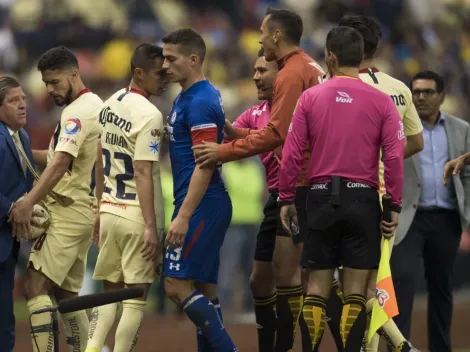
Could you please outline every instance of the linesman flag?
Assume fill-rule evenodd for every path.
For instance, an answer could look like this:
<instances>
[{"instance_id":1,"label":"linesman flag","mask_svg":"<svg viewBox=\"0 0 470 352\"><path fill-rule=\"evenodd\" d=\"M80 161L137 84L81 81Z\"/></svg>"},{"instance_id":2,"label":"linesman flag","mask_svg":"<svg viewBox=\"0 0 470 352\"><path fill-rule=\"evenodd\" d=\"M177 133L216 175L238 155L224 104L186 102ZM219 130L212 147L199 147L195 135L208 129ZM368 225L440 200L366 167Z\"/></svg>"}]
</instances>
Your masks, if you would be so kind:
<instances>
[{"instance_id":1,"label":"linesman flag","mask_svg":"<svg viewBox=\"0 0 470 352\"><path fill-rule=\"evenodd\" d=\"M381 250L381 257L379 265L376 286L376 299L374 300L371 318L370 326L367 338L369 344L376 331L380 328L387 322L394 317L399 314L390 268L390 244L388 239L384 239Z\"/></svg>"}]
</instances>

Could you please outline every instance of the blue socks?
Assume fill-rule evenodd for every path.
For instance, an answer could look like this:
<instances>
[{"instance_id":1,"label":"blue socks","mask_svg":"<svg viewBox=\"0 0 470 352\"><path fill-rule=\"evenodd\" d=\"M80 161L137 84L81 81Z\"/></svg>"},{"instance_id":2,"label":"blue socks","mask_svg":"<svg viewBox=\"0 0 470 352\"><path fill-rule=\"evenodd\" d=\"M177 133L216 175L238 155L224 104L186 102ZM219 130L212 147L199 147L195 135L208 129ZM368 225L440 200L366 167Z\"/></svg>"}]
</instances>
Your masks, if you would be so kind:
<instances>
[{"instance_id":1,"label":"blue socks","mask_svg":"<svg viewBox=\"0 0 470 352\"><path fill-rule=\"evenodd\" d=\"M197 328L197 351L200 352L212 352L212 348L210 344L206 338L203 334L202 330L198 327ZM214 306L217 311L219 317L221 322L223 323L223 319L222 314L220 303L218 298L213 299L215 300L211 300L211 302Z\"/></svg>"},{"instance_id":2,"label":"blue socks","mask_svg":"<svg viewBox=\"0 0 470 352\"><path fill-rule=\"evenodd\" d=\"M207 351L222 352L238 352L237 349L223 326L220 313L220 304L218 311L215 307L213 302L210 301L197 290L182 302L182 307L185 312L198 329L198 335L200 330L208 343ZM199 349L199 335L198 337L198 351ZM213 301L218 303L218 299ZM206 348L206 346L201 346L201 348ZM207 350L199 350L203 352Z\"/></svg>"}]
</instances>

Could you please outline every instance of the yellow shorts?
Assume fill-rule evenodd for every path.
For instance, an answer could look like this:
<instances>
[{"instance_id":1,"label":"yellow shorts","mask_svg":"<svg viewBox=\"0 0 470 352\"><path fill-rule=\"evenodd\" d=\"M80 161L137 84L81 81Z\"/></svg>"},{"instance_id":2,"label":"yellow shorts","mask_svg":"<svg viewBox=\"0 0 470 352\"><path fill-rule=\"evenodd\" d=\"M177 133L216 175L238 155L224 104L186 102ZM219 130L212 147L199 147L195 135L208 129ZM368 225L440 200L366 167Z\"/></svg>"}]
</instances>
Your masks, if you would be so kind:
<instances>
[{"instance_id":1,"label":"yellow shorts","mask_svg":"<svg viewBox=\"0 0 470 352\"><path fill-rule=\"evenodd\" d=\"M156 276L156 267L155 262L145 260L142 256L141 251L144 245L144 225L140 224L119 216L109 213L100 213L100 232L99 253L93 277L94 280L104 280L116 283L123 282L127 284L133 284L154 283Z\"/></svg>"},{"instance_id":2,"label":"yellow shorts","mask_svg":"<svg viewBox=\"0 0 470 352\"><path fill-rule=\"evenodd\" d=\"M55 212L53 208L49 208L51 217L50 221L50 225L46 233L37 238L31 249L29 260L32 265L36 270L40 271L58 286L65 290L78 293L81 289L87 262L87 255L91 245L92 213L86 212L80 222L76 221L77 216L75 213L75 219L71 219Z\"/></svg>"}]
</instances>

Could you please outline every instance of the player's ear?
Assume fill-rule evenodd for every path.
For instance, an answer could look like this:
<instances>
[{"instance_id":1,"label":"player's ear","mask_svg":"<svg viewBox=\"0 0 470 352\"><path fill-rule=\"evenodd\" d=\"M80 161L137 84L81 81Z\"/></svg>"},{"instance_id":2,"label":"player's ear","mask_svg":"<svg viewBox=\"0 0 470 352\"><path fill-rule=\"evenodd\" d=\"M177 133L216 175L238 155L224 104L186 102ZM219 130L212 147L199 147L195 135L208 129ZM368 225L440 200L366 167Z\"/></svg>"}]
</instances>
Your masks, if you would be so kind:
<instances>
[{"instance_id":1,"label":"player's ear","mask_svg":"<svg viewBox=\"0 0 470 352\"><path fill-rule=\"evenodd\" d=\"M198 56L194 54L193 54L189 56L189 64L191 68L195 67L198 60Z\"/></svg>"},{"instance_id":2,"label":"player's ear","mask_svg":"<svg viewBox=\"0 0 470 352\"><path fill-rule=\"evenodd\" d=\"M134 74L135 77L140 79L143 75L143 71L142 69L137 67L136 69L135 67Z\"/></svg>"},{"instance_id":3,"label":"player's ear","mask_svg":"<svg viewBox=\"0 0 470 352\"><path fill-rule=\"evenodd\" d=\"M280 30L278 29L277 29L273 31L273 36L272 36L274 44L277 44L278 43L280 39L282 34Z\"/></svg>"},{"instance_id":4,"label":"player's ear","mask_svg":"<svg viewBox=\"0 0 470 352\"><path fill-rule=\"evenodd\" d=\"M72 68L71 72L71 76L72 80L76 80L79 76L79 73L77 68Z\"/></svg>"}]
</instances>

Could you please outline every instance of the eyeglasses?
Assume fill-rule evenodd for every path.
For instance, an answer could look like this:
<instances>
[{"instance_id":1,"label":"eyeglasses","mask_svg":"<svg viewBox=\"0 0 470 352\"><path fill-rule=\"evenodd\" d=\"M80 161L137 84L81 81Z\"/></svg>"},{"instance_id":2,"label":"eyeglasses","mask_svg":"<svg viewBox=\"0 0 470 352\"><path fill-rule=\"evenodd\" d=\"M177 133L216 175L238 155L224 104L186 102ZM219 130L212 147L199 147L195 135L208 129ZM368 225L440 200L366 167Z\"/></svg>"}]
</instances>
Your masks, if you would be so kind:
<instances>
[{"instance_id":1,"label":"eyeglasses","mask_svg":"<svg viewBox=\"0 0 470 352\"><path fill-rule=\"evenodd\" d=\"M433 89L422 89L424 90L418 89L411 90L414 97L419 97L422 93L424 97L428 97L433 95L437 93L437 91Z\"/></svg>"}]
</instances>

